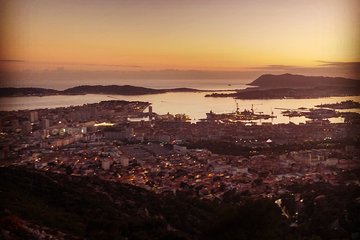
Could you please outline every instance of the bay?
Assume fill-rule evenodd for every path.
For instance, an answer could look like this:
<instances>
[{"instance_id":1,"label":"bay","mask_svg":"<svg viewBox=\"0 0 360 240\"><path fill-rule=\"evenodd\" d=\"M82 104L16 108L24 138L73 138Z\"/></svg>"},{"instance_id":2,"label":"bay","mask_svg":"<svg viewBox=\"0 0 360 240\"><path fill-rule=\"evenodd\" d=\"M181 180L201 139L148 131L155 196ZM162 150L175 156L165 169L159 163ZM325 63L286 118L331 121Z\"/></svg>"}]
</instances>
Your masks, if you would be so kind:
<instances>
[{"instance_id":1,"label":"bay","mask_svg":"<svg viewBox=\"0 0 360 240\"><path fill-rule=\"evenodd\" d=\"M111 100L144 101L152 103L153 111L159 114L164 114L168 113L175 114L186 114L195 122L206 117L206 113L212 111L216 113L223 113L234 112L236 109L236 104L238 104L240 111L253 108L255 112L262 112L266 114L273 114L278 117L268 120L262 120L262 123L267 122L271 122L275 124L292 122L296 124L303 123L307 120L305 117L293 117L291 118L280 115L282 110L276 108L285 108L296 109L301 107L312 108L316 105L327 103L334 103L349 100L359 101L359 96L321 98L305 99L275 99L265 100L261 99L255 100L236 100L232 98L220 98L204 97L209 92L188 92L184 93L169 93L149 95L133 96L112 95L92 94L66 96L58 95L54 96L32 97L12 97L0 98L0 111L6 111L32 109L48 108L65 107L73 105L81 105L91 103L96 103L102 101ZM342 118L329 119L332 123L339 122L343 122ZM359 109L347 110L350 111L355 111L359 112Z\"/></svg>"}]
</instances>

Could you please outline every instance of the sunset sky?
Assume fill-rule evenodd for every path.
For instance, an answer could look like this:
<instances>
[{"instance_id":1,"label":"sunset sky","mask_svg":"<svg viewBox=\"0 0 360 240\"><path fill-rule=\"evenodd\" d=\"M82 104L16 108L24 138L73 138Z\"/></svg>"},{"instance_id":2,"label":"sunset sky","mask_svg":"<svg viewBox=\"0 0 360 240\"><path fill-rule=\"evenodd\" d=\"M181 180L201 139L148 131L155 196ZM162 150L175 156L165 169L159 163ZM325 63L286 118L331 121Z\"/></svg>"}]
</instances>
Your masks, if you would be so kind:
<instances>
[{"instance_id":1,"label":"sunset sky","mask_svg":"<svg viewBox=\"0 0 360 240\"><path fill-rule=\"evenodd\" d=\"M356 0L227 0L223 1L203 0L159 1L143 0L63 0L59 1L43 0L0 0L1 5L1 62L2 68L17 70L29 69L33 71L51 70L60 67L71 70L124 70L128 71L173 69L182 70L229 71L251 71L255 69L262 72L277 70L290 71L295 69L300 73L320 68L325 71L313 72L331 75L352 75L349 71L360 63L360 1Z\"/></svg>"}]
</instances>

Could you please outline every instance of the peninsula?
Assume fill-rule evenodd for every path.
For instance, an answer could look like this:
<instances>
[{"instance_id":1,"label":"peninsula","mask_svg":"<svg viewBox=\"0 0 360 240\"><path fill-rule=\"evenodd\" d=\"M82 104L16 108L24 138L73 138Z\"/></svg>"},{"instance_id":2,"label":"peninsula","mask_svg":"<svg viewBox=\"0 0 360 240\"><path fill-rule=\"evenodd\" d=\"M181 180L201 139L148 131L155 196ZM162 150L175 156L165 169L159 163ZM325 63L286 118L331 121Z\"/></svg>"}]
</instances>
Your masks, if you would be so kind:
<instances>
[{"instance_id":1,"label":"peninsula","mask_svg":"<svg viewBox=\"0 0 360 240\"><path fill-rule=\"evenodd\" d=\"M103 94L126 95L137 95L158 94L170 92L199 92L204 90L188 88L161 89L157 89L126 85L83 85L70 88L63 90L58 90L42 88L0 88L0 96L3 97L26 96L38 96L61 95L73 95L96 94Z\"/></svg>"},{"instance_id":2,"label":"peninsula","mask_svg":"<svg viewBox=\"0 0 360 240\"><path fill-rule=\"evenodd\" d=\"M334 97L332 96L356 96L360 95L360 80L349 79L338 77L335 78L331 77L322 77L287 74L278 75L264 74L249 84L249 86L255 86L241 90L234 93L215 93L206 95L206 97L232 97L238 99L271 99L294 98L300 99L305 98Z\"/></svg>"}]
</instances>

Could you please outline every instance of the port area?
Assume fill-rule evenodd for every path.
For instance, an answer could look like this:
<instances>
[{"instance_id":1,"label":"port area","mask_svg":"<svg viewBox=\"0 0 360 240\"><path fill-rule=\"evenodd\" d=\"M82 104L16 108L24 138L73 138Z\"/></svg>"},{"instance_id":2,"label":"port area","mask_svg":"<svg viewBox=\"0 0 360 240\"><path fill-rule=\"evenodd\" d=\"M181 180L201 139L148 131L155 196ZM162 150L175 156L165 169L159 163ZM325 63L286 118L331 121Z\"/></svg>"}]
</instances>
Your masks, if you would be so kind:
<instances>
[{"instance_id":1,"label":"port area","mask_svg":"<svg viewBox=\"0 0 360 240\"><path fill-rule=\"evenodd\" d=\"M208 113L206 113L207 118L202 121L215 122L224 122L224 123L228 122L232 122L260 120L264 120L273 118L277 118L276 117L273 113L269 114L265 114L262 112L255 112L254 108L254 104L251 105L251 109L250 110L246 109L240 112L239 106L237 102L236 105L236 110L235 112L227 113L214 113L212 110Z\"/></svg>"},{"instance_id":2,"label":"port area","mask_svg":"<svg viewBox=\"0 0 360 240\"><path fill-rule=\"evenodd\" d=\"M360 122L360 118L359 113L355 111L360 109L360 103L354 101L348 100L350 101L344 101L339 103L331 104L324 104L316 105L315 108L306 108L302 107L297 109L283 108L276 108L274 109L282 110L281 114L290 118L293 117L305 117L313 121L323 120L325 121L330 118L340 118L338 117L344 118L344 122Z\"/></svg>"}]
</instances>

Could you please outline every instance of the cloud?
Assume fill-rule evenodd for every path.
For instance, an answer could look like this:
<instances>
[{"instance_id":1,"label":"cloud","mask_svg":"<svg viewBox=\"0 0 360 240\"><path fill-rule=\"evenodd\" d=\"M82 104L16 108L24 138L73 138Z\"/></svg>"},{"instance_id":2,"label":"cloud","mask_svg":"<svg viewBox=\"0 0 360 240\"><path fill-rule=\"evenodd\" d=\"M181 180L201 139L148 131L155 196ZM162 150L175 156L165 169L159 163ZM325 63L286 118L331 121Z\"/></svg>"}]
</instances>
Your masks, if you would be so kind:
<instances>
[{"instance_id":1,"label":"cloud","mask_svg":"<svg viewBox=\"0 0 360 240\"><path fill-rule=\"evenodd\" d=\"M319 60L316 62L319 62L321 67L326 68L330 68L335 69L339 71L347 72L355 77L355 78L360 79L360 62L345 62L329 61L325 61Z\"/></svg>"},{"instance_id":2,"label":"cloud","mask_svg":"<svg viewBox=\"0 0 360 240\"><path fill-rule=\"evenodd\" d=\"M330 66L347 67L360 67L360 62L337 62L318 60L317 62L321 63L320 66Z\"/></svg>"},{"instance_id":3,"label":"cloud","mask_svg":"<svg viewBox=\"0 0 360 240\"><path fill-rule=\"evenodd\" d=\"M306 66L284 65L268 65L251 68L256 70L261 71L277 74L282 73L289 73L306 75L327 76L340 76L357 79L360 79L360 62L346 62L330 61L319 60L315 61L317 64L313 66Z\"/></svg>"},{"instance_id":4,"label":"cloud","mask_svg":"<svg viewBox=\"0 0 360 240\"><path fill-rule=\"evenodd\" d=\"M28 62L24 60L10 59L0 59L0 63L25 63Z\"/></svg>"},{"instance_id":5,"label":"cloud","mask_svg":"<svg viewBox=\"0 0 360 240\"><path fill-rule=\"evenodd\" d=\"M360 67L360 62L346 62L328 61L319 60L315 61L320 64L317 65L312 67L308 67L291 65L269 65L257 67L252 68L255 69L268 69L277 70L296 69L306 69L310 68L327 67L329 66L334 67Z\"/></svg>"},{"instance_id":6,"label":"cloud","mask_svg":"<svg viewBox=\"0 0 360 240\"><path fill-rule=\"evenodd\" d=\"M360 62L342 62L318 60L314 66L300 66L275 64L235 70L220 70L174 69L148 70L137 65L108 64L86 63L71 63L51 62L29 61L21 59L0 59L0 67L3 62L4 69L2 74L4 79L10 79L9 75L15 78L19 78L32 80L37 79L55 79L60 80L77 79L81 80L92 79L102 79L106 78L111 79L198 79L232 79L237 78L242 79L247 78L251 79L267 73L274 74L282 74L286 73L297 74L312 76L326 76L351 78L360 80ZM27 70L11 71L5 64L51 64L56 65L57 69L47 69L38 71L34 70ZM92 69L90 68L86 70L78 68L75 66L89 66L112 67L112 69ZM70 65L76 68L66 69L64 67Z\"/></svg>"},{"instance_id":7,"label":"cloud","mask_svg":"<svg viewBox=\"0 0 360 240\"><path fill-rule=\"evenodd\" d=\"M300 68L302 68L298 66L286 65L265 65L267 66L254 67L250 69L268 70L291 70Z\"/></svg>"},{"instance_id":8,"label":"cloud","mask_svg":"<svg viewBox=\"0 0 360 240\"><path fill-rule=\"evenodd\" d=\"M137 65L130 65L114 64L104 64L88 63L63 63L63 65L71 65L88 66L96 66L113 67L118 67L135 68L141 68L141 66Z\"/></svg>"},{"instance_id":9,"label":"cloud","mask_svg":"<svg viewBox=\"0 0 360 240\"><path fill-rule=\"evenodd\" d=\"M133 65L113 64L105 64L89 63L69 62L60 62L40 61L30 61L18 59L0 59L0 63L16 63L35 64L40 64L59 65L70 65L75 66L73 65L80 66L89 66L108 67L112 67L131 68L141 68L141 66L137 65Z\"/></svg>"}]
</instances>

